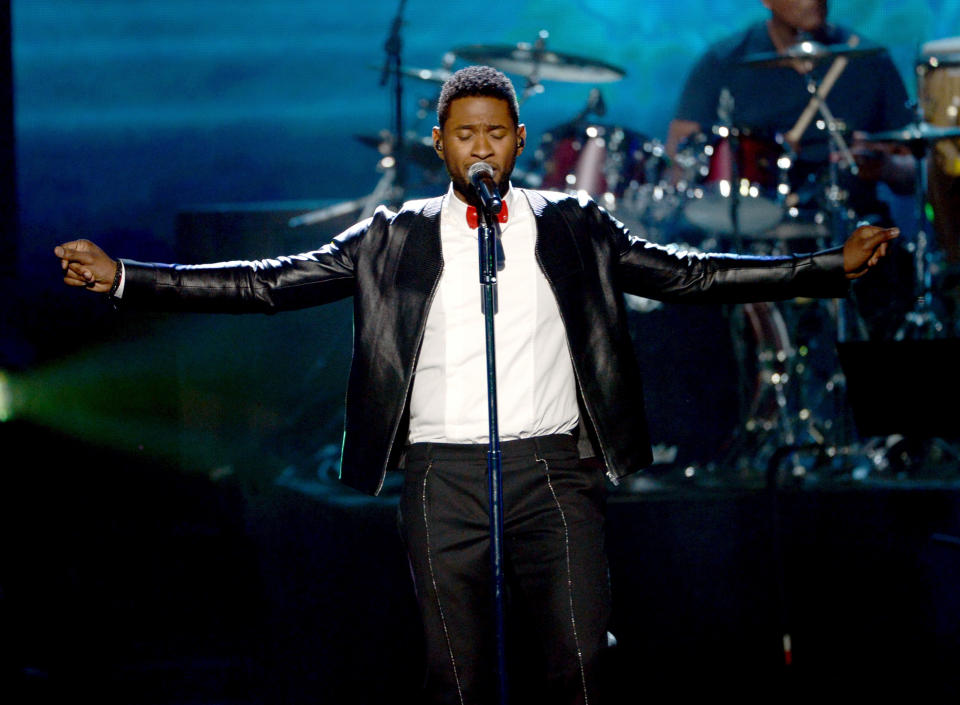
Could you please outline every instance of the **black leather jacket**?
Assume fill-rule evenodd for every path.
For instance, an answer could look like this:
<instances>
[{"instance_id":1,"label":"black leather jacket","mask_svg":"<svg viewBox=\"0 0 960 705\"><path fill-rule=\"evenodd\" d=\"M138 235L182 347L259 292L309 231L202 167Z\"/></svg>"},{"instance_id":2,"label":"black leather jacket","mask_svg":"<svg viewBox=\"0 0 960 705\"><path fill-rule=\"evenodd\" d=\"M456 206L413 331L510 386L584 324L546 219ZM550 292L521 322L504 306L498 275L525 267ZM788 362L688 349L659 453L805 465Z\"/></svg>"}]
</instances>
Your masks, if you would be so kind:
<instances>
[{"instance_id":1,"label":"black leather jacket","mask_svg":"<svg viewBox=\"0 0 960 705\"><path fill-rule=\"evenodd\" d=\"M370 495L380 492L386 470L399 464L407 435L408 403L426 318L444 266L439 233L441 197L406 203L397 213L382 208L317 251L273 259L202 265L145 264L125 260L124 305L167 310L219 312L270 312L308 307L353 295L354 317L353 356L346 399L346 427L341 460L341 481ZM628 328L623 292L661 301L737 302L844 296L847 290L840 250L780 258L690 254L650 243L634 235L591 200L556 193L524 190L537 221L536 257L557 298L572 357L580 401L582 454L601 458L612 481L652 463L640 374Z\"/></svg>"}]
</instances>

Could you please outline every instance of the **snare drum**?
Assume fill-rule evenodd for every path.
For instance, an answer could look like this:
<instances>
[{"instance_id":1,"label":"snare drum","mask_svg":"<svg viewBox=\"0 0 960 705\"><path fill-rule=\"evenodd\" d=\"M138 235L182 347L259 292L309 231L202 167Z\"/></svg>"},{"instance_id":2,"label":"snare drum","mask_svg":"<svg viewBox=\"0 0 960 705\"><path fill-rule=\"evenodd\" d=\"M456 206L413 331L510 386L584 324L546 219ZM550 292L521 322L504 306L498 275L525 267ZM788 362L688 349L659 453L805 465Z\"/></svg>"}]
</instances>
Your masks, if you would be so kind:
<instances>
[{"instance_id":1,"label":"snare drum","mask_svg":"<svg viewBox=\"0 0 960 705\"><path fill-rule=\"evenodd\" d=\"M760 234L776 225L783 218L785 198L789 191L788 174L791 160L781 141L744 129L719 126L712 129L710 135L700 134L687 141L680 149L682 161L688 165L687 199L683 211L687 220L694 226L713 233L749 236Z\"/></svg>"}]
</instances>

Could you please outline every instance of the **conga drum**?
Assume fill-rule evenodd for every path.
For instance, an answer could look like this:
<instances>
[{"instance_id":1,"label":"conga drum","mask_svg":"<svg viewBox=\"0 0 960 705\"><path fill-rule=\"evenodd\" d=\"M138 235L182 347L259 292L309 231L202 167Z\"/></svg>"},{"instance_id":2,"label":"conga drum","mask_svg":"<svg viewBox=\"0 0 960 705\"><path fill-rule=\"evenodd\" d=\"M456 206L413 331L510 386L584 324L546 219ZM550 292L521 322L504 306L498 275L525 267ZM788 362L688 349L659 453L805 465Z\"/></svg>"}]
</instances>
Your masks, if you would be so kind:
<instances>
[{"instance_id":1,"label":"conga drum","mask_svg":"<svg viewBox=\"0 0 960 705\"><path fill-rule=\"evenodd\" d=\"M953 127L960 125L960 36L927 42L922 47L917 61L918 95L924 121L936 126ZM938 245L949 263L960 263L960 139L943 139L933 144L928 160L928 198L933 210Z\"/></svg>"}]
</instances>

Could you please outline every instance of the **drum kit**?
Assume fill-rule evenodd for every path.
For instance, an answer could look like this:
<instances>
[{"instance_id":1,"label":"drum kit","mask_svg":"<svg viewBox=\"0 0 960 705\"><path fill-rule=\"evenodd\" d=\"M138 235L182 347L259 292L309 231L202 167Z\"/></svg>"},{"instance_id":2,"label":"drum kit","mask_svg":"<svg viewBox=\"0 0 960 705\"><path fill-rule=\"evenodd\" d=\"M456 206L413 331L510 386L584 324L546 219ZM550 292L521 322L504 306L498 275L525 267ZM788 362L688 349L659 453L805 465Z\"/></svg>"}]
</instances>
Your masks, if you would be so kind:
<instances>
[{"instance_id":1,"label":"drum kit","mask_svg":"<svg viewBox=\"0 0 960 705\"><path fill-rule=\"evenodd\" d=\"M521 103L544 93L544 80L591 85L585 104L572 118L544 132L528 169L517 168L513 183L530 187L588 194L633 231L650 240L689 249L780 254L842 244L856 224L837 180L838 170L857 171L845 126L830 113L827 95L845 63L880 50L855 44L825 45L805 41L785 52L747 56L742 63L759 71L776 66L808 67L831 61L830 69L817 85L807 70L811 102L790 131L776 135L762 134L730 122L721 97L718 123L688 138L670 155L664 143L630 127L602 121L606 108L599 85L621 80L627 72L606 62L547 49L547 32L541 32L534 43L462 46L447 52L439 69L411 69L394 65L399 108L400 82L412 80L438 91L456 61L489 65L524 79ZM753 470L781 454L782 447L815 447L818 459L849 451L852 433L838 418L846 416L842 374L832 353L835 342L849 335L851 314L842 302L794 302L782 304L747 304L727 311L738 381L739 420L722 447L683 463L685 474L713 471L718 461L730 467L749 464ZM897 334L901 339L947 335L933 302L932 276L941 253L932 247L928 203L941 203L937 226L947 228L955 259L960 262L960 98L960 38L926 44L917 62L918 100L916 121L899 129L865 135L867 141L905 146L918 160L916 195L918 233L914 247L916 287L915 304ZM427 136L402 132L398 118L395 132L357 138L380 153L384 176L376 191L352 206L402 201L404 183L391 176L401 159L422 169L431 184L444 184L447 178ZM829 134L832 156L814 198L797 192L791 181L799 138L813 118ZM628 305L639 321L660 304L628 297ZM931 194L928 172L953 187L952 203L944 193ZM419 117L432 120L437 97L419 101ZM300 225L326 217L322 210L298 219ZM814 358L818 351L830 360L819 368ZM791 471L802 476L806 468L799 460Z\"/></svg>"}]
</instances>

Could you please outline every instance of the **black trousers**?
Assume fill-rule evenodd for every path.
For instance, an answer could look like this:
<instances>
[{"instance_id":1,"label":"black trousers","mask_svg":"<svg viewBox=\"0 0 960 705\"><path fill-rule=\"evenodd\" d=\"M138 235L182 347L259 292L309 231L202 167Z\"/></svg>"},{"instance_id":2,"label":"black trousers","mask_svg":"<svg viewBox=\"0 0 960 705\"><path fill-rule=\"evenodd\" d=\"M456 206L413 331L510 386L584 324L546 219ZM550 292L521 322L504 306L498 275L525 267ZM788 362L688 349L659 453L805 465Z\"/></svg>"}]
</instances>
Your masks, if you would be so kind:
<instances>
[{"instance_id":1,"label":"black trousers","mask_svg":"<svg viewBox=\"0 0 960 705\"><path fill-rule=\"evenodd\" d=\"M531 625L540 653L529 663L540 663L543 703L599 705L599 666L606 645L611 598L604 542L605 484L601 470L580 464L574 440L567 435L502 442L502 485L504 528L504 569L511 606L523 604L523 623ZM424 444L410 446L400 507L401 529L407 548L425 635L427 672L425 686L427 703L465 705L491 705L496 702L496 645L490 553L486 445Z\"/></svg>"}]
</instances>

